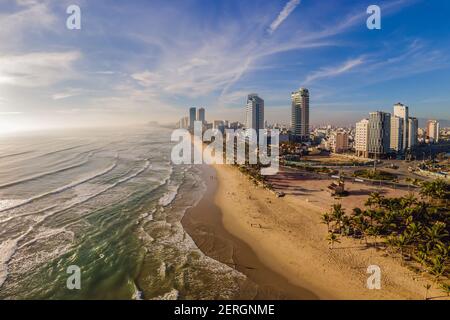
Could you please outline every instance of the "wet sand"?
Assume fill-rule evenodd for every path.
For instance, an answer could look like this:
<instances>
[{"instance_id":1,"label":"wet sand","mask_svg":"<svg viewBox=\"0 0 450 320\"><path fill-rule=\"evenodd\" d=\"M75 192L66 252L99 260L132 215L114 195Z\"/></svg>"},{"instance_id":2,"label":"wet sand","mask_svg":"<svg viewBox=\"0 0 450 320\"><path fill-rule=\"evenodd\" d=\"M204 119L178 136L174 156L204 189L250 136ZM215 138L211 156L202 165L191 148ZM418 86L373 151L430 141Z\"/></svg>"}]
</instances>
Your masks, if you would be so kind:
<instances>
[{"instance_id":1,"label":"wet sand","mask_svg":"<svg viewBox=\"0 0 450 320\"><path fill-rule=\"evenodd\" d=\"M249 245L226 230L223 224L223 213L217 205L215 199L218 186L218 182L216 172L214 168L205 164L202 168L204 181L207 183L207 191L196 207L189 209L182 220L182 224L185 229L193 239L200 250L210 257L234 268L246 275L249 279L259 287L256 296L244 287L241 290L240 299L318 299L318 296L307 290L299 286L293 284L285 277L274 271L261 261Z\"/></svg>"}]
</instances>

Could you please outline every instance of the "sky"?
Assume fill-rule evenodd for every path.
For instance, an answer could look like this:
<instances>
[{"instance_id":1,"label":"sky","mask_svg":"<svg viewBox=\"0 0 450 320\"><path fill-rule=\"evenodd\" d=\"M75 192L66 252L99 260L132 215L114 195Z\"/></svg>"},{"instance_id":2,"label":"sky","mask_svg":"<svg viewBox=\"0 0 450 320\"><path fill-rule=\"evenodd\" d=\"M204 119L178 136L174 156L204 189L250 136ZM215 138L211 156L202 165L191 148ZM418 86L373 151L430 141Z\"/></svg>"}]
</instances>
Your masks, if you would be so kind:
<instances>
[{"instance_id":1,"label":"sky","mask_svg":"<svg viewBox=\"0 0 450 320\"><path fill-rule=\"evenodd\" d=\"M303 86L310 90L311 124L352 125L372 111L380 110L391 112L393 104L401 102L410 106L410 114L419 118L450 120L450 19L450 1L442 0L353 0L328 1L308 0L181 0L128 0L0 0L0 132L52 127L95 126L149 122L174 122L186 115L190 106L206 107L207 120L223 119L243 121L247 93L258 93L265 101L265 115L269 122L290 123L290 93ZM81 30L68 30L66 8L73 3L81 8ZM369 30L366 25L368 6L373 4L381 7L381 30Z\"/></svg>"}]
</instances>

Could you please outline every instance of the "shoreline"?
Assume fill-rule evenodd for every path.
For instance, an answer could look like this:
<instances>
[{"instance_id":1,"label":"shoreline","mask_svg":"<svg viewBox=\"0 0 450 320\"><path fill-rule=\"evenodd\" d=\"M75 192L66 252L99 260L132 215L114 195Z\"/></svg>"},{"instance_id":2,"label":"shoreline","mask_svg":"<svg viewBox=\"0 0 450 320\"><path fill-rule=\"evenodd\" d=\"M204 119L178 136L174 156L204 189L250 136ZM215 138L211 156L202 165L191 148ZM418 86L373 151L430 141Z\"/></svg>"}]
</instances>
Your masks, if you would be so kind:
<instances>
[{"instance_id":1,"label":"shoreline","mask_svg":"<svg viewBox=\"0 0 450 320\"><path fill-rule=\"evenodd\" d=\"M193 239L201 251L212 258L230 265L226 255L220 253L221 243L230 243L236 253L233 257L237 269L262 288L272 288L266 298L293 299L350 299L379 300L383 299L398 300L423 300L425 292L424 285L432 282L402 265L396 258L388 255L383 250L363 245L356 240L343 238L340 243L331 251L325 239L327 232L326 226L321 224L320 217L334 201L323 193L321 184L327 181L290 179L299 184L283 198L278 198L271 192L252 183L249 179L233 166L215 165L204 168L207 175L215 172L215 178L206 179L208 186L207 192L197 206L188 211L182 221L183 226ZM366 272L369 265L380 266L382 273L382 290L369 290L365 285L369 276ZM430 296L436 298L444 298L437 287L430 290ZM289 177L281 176L280 184L285 190ZM354 198L359 201L365 198L365 193ZM249 265L257 267L252 269L242 268ZM283 294L273 295L273 290ZM210 229L210 234L202 232Z\"/></svg>"},{"instance_id":2,"label":"shoreline","mask_svg":"<svg viewBox=\"0 0 450 320\"><path fill-rule=\"evenodd\" d=\"M251 247L239 238L231 234L222 223L223 215L221 208L217 206L215 199L217 194L219 181L218 182L216 169L211 166L203 165L202 170L202 177L207 185L207 189L202 198L196 206L187 210L181 222L186 231L194 241L199 249L206 255L241 272L252 282L257 285L258 290L256 295L249 297L244 288L240 298L261 300L268 299L288 299L292 300L299 299L317 299L319 298L307 290L292 284L283 276L275 272L266 266L258 257Z\"/></svg>"}]
</instances>

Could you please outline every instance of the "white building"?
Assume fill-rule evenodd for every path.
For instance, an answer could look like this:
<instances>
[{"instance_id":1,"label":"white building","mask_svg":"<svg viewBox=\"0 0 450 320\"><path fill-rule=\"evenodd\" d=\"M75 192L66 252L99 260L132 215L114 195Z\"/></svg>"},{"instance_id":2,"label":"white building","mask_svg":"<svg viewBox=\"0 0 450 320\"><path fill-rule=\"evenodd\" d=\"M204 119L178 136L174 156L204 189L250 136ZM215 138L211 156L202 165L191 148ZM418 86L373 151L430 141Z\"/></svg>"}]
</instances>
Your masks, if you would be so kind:
<instances>
[{"instance_id":1,"label":"white building","mask_svg":"<svg viewBox=\"0 0 450 320\"><path fill-rule=\"evenodd\" d=\"M390 146L391 150L395 151L396 152L401 152L403 149L403 143L404 139L403 138L404 130L403 125L405 120L401 118L394 115L394 116L391 117L391 121Z\"/></svg>"},{"instance_id":2,"label":"white building","mask_svg":"<svg viewBox=\"0 0 450 320\"><path fill-rule=\"evenodd\" d=\"M404 151L409 148L408 142L409 132L409 108L401 103L398 103L393 106L393 117L397 117L401 119L402 124L401 125L403 128L403 132L400 143L400 149L397 151Z\"/></svg>"},{"instance_id":3,"label":"white building","mask_svg":"<svg viewBox=\"0 0 450 320\"><path fill-rule=\"evenodd\" d=\"M368 156L368 143L369 125L369 121L368 119L364 119L357 123L356 122L355 139L355 147L356 155L360 157L364 157L367 158Z\"/></svg>"},{"instance_id":4,"label":"white building","mask_svg":"<svg viewBox=\"0 0 450 320\"><path fill-rule=\"evenodd\" d=\"M437 120L429 120L427 126L427 134L428 138L430 141L430 143L438 143L439 141L439 132L440 128L439 123Z\"/></svg>"}]
</instances>

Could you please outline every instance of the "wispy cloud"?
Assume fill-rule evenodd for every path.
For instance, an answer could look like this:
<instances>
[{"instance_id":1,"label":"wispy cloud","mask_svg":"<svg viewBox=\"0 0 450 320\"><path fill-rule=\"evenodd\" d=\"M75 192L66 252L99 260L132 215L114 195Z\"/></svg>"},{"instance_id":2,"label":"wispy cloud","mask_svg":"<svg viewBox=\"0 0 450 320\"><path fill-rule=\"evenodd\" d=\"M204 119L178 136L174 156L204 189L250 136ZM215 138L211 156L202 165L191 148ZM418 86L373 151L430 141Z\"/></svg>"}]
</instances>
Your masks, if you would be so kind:
<instances>
[{"instance_id":1,"label":"wispy cloud","mask_svg":"<svg viewBox=\"0 0 450 320\"><path fill-rule=\"evenodd\" d=\"M61 100L70 98L82 95L82 94L85 95L89 93L91 91L79 88L68 88L66 90L52 94L52 99L55 100Z\"/></svg>"},{"instance_id":2,"label":"wispy cloud","mask_svg":"<svg viewBox=\"0 0 450 320\"><path fill-rule=\"evenodd\" d=\"M305 78L304 84L309 84L316 80L328 78L335 77L348 72L364 63L364 59L361 57L349 60L340 65L332 67L321 68L321 69L312 73Z\"/></svg>"},{"instance_id":3,"label":"wispy cloud","mask_svg":"<svg viewBox=\"0 0 450 320\"><path fill-rule=\"evenodd\" d=\"M22 6L19 11L9 14L0 14L0 50L10 49L22 41L24 34L37 33L43 30L51 31L55 25L56 21L56 17L45 2L41 2L29 0L22 0L17 3Z\"/></svg>"},{"instance_id":4,"label":"wispy cloud","mask_svg":"<svg viewBox=\"0 0 450 320\"><path fill-rule=\"evenodd\" d=\"M28 87L36 87L52 85L61 81L75 77L75 71L72 65L81 57L81 53L77 51L68 51L66 52L45 52L31 53L20 55L4 55L0 56L0 84Z\"/></svg>"},{"instance_id":5,"label":"wispy cloud","mask_svg":"<svg viewBox=\"0 0 450 320\"><path fill-rule=\"evenodd\" d=\"M290 0L279 14L276 19L272 22L268 30L269 33L271 34L276 31L276 30L288 17L296 8L301 2L301 0Z\"/></svg>"}]
</instances>

